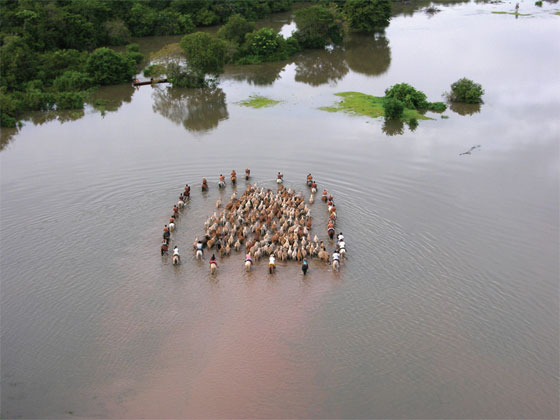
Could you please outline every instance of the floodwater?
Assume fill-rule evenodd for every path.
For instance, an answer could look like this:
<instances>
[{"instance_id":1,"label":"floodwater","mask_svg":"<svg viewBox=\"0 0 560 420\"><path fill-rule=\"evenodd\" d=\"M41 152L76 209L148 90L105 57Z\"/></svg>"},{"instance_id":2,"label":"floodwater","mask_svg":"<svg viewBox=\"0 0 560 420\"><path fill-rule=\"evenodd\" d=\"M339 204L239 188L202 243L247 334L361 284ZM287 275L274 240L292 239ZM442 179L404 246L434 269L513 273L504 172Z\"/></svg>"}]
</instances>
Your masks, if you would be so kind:
<instances>
[{"instance_id":1,"label":"floodwater","mask_svg":"<svg viewBox=\"0 0 560 420\"><path fill-rule=\"evenodd\" d=\"M287 62L247 67L228 67L215 89L194 90L120 86L103 89L98 95L110 101L102 113L88 106L83 113L33 114L17 134L4 129L1 153L1 417L6 418L534 418L559 418L559 251L560 29L557 4L522 1L520 12L533 14L526 17L490 13L513 10L513 2L438 4L435 15L405 4L382 37L352 37L342 47L300 55ZM281 263L275 276L269 276L262 260L250 274L243 271L241 253L220 260L218 275L210 277L207 262L195 262L189 247L221 194L227 199L233 187L221 193L215 187L218 174L251 167L254 183L274 189L275 172L282 171L289 186L308 194L303 182L308 172L335 197L339 217L337 227L347 238L348 257L337 274L316 261L304 279L297 263ZM486 91L482 107L454 107L415 128L385 124L382 120L320 111L337 100L333 93L353 90L378 95L394 83L408 82L435 100L463 75L481 83ZM171 241L181 249L183 264L176 268L158 254L162 229L185 182L194 190ZM236 103L257 93L283 102L272 108L250 109ZM325 238L326 209L320 201L313 204L314 232ZM291 31L289 14L273 16L279 30ZM160 38L143 42L144 52L166 43ZM199 191L202 176L209 178L212 187L206 196Z\"/></svg>"}]
</instances>

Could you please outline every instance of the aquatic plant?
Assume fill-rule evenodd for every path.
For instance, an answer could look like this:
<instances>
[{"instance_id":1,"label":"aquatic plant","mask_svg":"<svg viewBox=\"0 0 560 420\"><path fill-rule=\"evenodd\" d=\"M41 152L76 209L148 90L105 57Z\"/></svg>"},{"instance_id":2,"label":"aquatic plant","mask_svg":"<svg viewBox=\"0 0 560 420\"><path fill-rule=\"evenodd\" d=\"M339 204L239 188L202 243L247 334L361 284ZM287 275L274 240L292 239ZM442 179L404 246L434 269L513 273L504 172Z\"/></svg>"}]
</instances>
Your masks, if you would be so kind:
<instances>
[{"instance_id":1,"label":"aquatic plant","mask_svg":"<svg viewBox=\"0 0 560 420\"><path fill-rule=\"evenodd\" d=\"M473 104L482 103L482 95L485 93L481 85L469 79L465 78L461 78L455 82L451 86L451 92L446 94L449 101L456 102L460 102L469 103Z\"/></svg>"},{"instance_id":2,"label":"aquatic plant","mask_svg":"<svg viewBox=\"0 0 560 420\"><path fill-rule=\"evenodd\" d=\"M261 96L256 95L254 96L250 96L248 99L238 102L239 105L255 108L271 107L281 102L282 101L275 100Z\"/></svg>"}]
</instances>

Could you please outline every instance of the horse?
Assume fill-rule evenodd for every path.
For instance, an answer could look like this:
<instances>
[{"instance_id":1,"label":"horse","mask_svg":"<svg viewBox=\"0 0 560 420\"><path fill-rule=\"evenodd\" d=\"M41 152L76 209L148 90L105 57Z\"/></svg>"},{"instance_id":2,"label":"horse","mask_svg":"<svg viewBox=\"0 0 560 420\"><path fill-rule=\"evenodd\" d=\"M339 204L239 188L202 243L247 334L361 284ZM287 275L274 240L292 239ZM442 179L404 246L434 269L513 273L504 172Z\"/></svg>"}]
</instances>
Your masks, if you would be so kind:
<instances>
[{"instance_id":1,"label":"horse","mask_svg":"<svg viewBox=\"0 0 560 420\"><path fill-rule=\"evenodd\" d=\"M218 188L225 188L226 185L225 181L221 180L218 183Z\"/></svg>"},{"instance_id":2,"label":"horse","mask_svg":"<svg viewBox=\"0 0 560 420\"><path fill-rule=\"evenodd\" d=\"M236 183L236 181L237 179L235 175L232 175L230 178L233 185L237 184Z\"/></svg>"},{"instance_id":3,"label":"horse","mask_svg":"<svg viewBox=\"0 0 560 420\"><path fill-rule=\"evenodd\" d=\"M329 238L332 240L334 239L335 229L331 227L327 230Z\"/></svg>"},{"instance_id":4,"label":"horse","mask_svg":"<svg viewBox=\"0 0 560 420\"><path fill-rule=\"evenodd\" d=\"M341 258L345 258L346 251L345 248L341 248L339 251L339 252L341 256Z\"/></svg>"},{"instance_id":5,"label":"horse","mask_svg":"<svg viewBox=\"0 0 560 420\"><path fill-rule=\"evenodd\" d=\"M221 199L218 199L216 203L216 207L217 209L221 207L222 203Z\"/></svg>"},{"instance_id":6,"label":"horse","mask_svg":"<svg viewBox=\"0 0 560 420\"><path fill-rule=\"evenodd\" d=\"M198 260L201 260L203 255L203 251L199 249L197 249L195 254L195 258Z\"/></svg>"},{"instance_id":7,"label":"horse","mask_svg":"<svg viewBox=\"0 0 560 420\"><path fill-rule=\"evenodd\" d=\"M317 192L317 188L313 187L312 186L311 193L314 194Z\"/></svg>"},{"instance_id":8,"label":"horse","mask_svg":"<svg viewBox=\"0 0 560 420\"><path fill-rule=\"evenodd\" d=\"M249 180L250 176L250 169L246 168L245 171L245 180Z\"/></svg>"},{"instance_id":9,"label":"horse","mask_svg":"<svg viewBox=\"0 0 560 420\"><path fill-rule=\"evenodd\" d=\"M250 272L252 267L252 262L248 260L246 260L244 266L245 264L245 270L246 272Z\"/></svg>"},{"instance_id":10,"label":"horse","mask_svg":"<svg viewBox=\"0 0 560 420\"><path fill-rule=\"evenodd\" d=\"M171 222L170 222L168 226L170 231L174 231L175 229L175 223Z\"/></svg>"},{"instance_id":11,"label":"horse","mask_svg":"<svg viewBox=\"0 0 560 420\"><path fill-rule=\"evenodd\" d=\"M278 183L276 184L281 184L283 183L283 179L281 178L277 178L276 182Z\"/></svg>"},{"instance_id":12,"label":"horse","mask_svg":"<svg viewBox=\"0 0 560 420\"><path fill-rule=\"evenodd\" d=\"M169 247L167 242L163 242L160 248L161 254L161 256L166 255L168 255L168 249Z\"/></svg>"},{"instance_id":13,"label":"horse","mask_svg":"<svg viewBox=\"0 0 560 420\"><path fill-rule=\"evenodd\" d=\"M339 270L340 264L338 260L333 260L332 265L332 267L333 271L338 272Z\"/></svg>"},{"instance_id":14,"label":"horse","mask_svg":"<svg viewBox=\"0 0 560 420\"><path fill-rule=\"evenodd\" d=\"M211 263L210 266L210 272L213 276L216 273L217 267L216 263Z\"/></svg>"},{"instance_id":15,"label":"horse","mask_svg":"<svg viewBox=\"0 0 560 420\"><path fill-rule=\"evenodd\" d=\"M313 204L314 202L314 195L312 195L314 194L310 195L309 202L309 204Z\"/></svg>"},{"instance_id":16,"label":"horse","mask_svg":"<svg viewBox=\"0 0 560 420\"><path fill-rule=\"evenodd\" d=\"M268 267L269 269L269 274L273 274L275 271L275 267L276 269L275 263L269 263Z\"/></svg>"},{"instance_id":17,"label":"horse","mask_svg":"<svg viewBox=\"0 0 560 420\"><path fill-rule=\"evenodd\" d=\"M180 256L178 255L173 255L172 262L173 265L179 265L180 263Z\"/></svg>"},{"instance_id":18,"label":"horse","mask_svg":"<svg viewBox=\"0 0 560 420\"><path fill-rule=\"evenodd\" d=\"M183 209L184 207L184 201L180 200L177 202L177 206L179 209Z\"/></svg>"}]
</instances>

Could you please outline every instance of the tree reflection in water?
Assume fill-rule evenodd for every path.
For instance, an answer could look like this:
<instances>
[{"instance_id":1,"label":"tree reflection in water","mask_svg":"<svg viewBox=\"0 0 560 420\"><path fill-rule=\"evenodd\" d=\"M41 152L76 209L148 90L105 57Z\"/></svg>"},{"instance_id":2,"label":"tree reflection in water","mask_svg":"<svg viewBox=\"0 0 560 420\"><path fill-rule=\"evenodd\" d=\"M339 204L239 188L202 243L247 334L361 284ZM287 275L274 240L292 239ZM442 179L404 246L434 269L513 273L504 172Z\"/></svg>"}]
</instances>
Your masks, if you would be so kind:
<instances>
[{"instance_id":1,"label":"tree reflection in water","mask_svg":"<svg viewBox=\"0 0 560 420\"><path fill-rule=\"evenodd\" d=\"M280 78L280 74L284 69L287 63L285 60L280 62L273 62L254 65L233 65L226 67L226 70L224 74L220 75L220 80L227 80L229 79L237 81L246 81L255 86L264 86L271 85Z\"/></svg>"},{"instance_id":2,"label":"tree reflection in water","mask_svg":"<svg viewBox=\"0 0 560 420\"><path fill-rule=\"evenodd\" d=\"M387 135L389 136L402 135L404 132L404 123L402 120L398 119L385 119L382 127L382 131Z\"/></svg>"},{"instance_id":3,"label":"tree reflection in water","mask_svg":"<svg viewBox=\"0 0 560 420\"><path fill-rule=\"evenodd\" d=\"M336 47L331 49L317 50L311 50L298 54L295 59L296 68L295 81L302 82L314 86L335 82L341 79L347 74L349 70L344 58L344 51L341 47Z\"/></svg>"},{"instance_id":4,"label":"tree reflection in water","mask_svg":"<svg viewBox=\"0 0 560 420\"><path fill-rule=\"evenodd\" d=\"M465 116L472 115L481 111L481 104L473 104L454 102L449 103L449 108L454 112L460 115Z\"/></svg>"},{"instance_id":5,"label":"tree reflection in water","mask_svg":"<svg viewBox=\"0 0 560 420\"><path fill-rule=\"evenodd\" d=\"M207 132L217 127L220 121L227 119L229 117L225 100L225 93L219 87L210 87L208 88L189 89L175 88L154 88L153 94L154 102L152 106L153 111L162 115L177 124L182 124L187 130L197 132Z\"/></svg>"},{"instance_id":6,"label":"tree reflection in water","mask_svg":"<svg viewBox=\"0 0 560 420\"><path fill-rule=\"evenodd\" d=\"M391 53L388 40L383 35L367 35L353 34L345 40L344 46L346 53L345 57L347 63L351 70L355 72L367 75L381 75L387 71L391 62Z\"/></svg>"}]
</instances>

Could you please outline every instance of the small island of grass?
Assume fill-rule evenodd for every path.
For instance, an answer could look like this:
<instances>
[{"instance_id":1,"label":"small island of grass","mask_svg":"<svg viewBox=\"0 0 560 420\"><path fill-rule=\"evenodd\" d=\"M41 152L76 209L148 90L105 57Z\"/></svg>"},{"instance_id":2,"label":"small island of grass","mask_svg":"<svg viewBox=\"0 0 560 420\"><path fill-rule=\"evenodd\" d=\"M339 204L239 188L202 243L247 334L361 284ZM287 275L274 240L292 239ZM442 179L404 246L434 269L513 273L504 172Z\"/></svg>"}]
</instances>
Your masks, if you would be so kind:
<instances>
[{"instance_id":1,"label":"small island of grass","mask_svg":"<svg viewBox=\"0 0 560 420\"><path fill-rule=\"evenodd\" d=\"M531 16L531 14L525 14L516 12L498 11L493 11L490 13L495 14L506 14L510 15L525 16Z\"/></svg>"},{"instance_id":2,"label":"small island of grass","mask_svg":"<svg viewBox=\"0 0 560 420\"><path fill-rule=\"evenodd\" d=\"M248 99L238 102L239 105L255 108L271 107L276 105L282 101L279 101L268 98L261 96L250 96Z\"/></svg>"}]
</instances>

